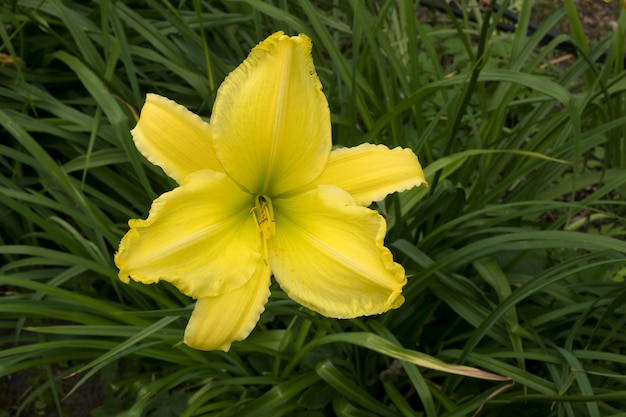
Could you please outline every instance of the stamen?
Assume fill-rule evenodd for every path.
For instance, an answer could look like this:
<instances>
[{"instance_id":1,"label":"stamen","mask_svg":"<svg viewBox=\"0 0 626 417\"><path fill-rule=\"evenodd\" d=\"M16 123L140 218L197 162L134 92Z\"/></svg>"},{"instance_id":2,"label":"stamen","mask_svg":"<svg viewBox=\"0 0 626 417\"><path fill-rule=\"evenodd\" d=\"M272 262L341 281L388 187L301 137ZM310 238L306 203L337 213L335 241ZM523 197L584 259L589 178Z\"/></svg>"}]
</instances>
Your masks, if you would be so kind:
<instances>
[{"instance_id":1,"label":"stamen","mask_svg":"<svg viewBox=\"0 0 626 417\"><path fill-rule=\"evenodd\" d=\"M259 232L261 233L263 242L263 249L265 261L267 264L269 259L268 252L267 242L275 233L275 221L272 203L268 196L260 195L255 198L255 206L251 208L250 212L257 224Z\"/></svg>"}]
</instances>

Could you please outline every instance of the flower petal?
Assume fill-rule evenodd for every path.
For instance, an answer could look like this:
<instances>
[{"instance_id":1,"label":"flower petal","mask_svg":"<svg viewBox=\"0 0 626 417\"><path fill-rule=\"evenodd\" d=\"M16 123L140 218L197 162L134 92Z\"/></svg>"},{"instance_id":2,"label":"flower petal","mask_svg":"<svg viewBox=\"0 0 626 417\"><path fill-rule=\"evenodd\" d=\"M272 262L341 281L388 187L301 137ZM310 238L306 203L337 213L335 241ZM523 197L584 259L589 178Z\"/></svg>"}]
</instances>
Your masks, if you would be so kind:
<instances>
[{"instance_id":1,"label":"flower petal","mask_svg":"<svg viewBox=\"0 0 626 417\"><path fill-rule=\"evenodd\" d=\"M369 206L372 202L382 200L390 193L401 191L426 183L422 168L416 156L410 149L400 148L390 149L383 145L364 144L351 148L339 148L332 151L326 168L320 176L316 179L315 184L327 184L336 186L350 193L358 205Z\"/></svg>"},{"instance_id":2,"label":"flower petal","mask_svg":"<svg viewBox=\"0 0 626 417\"><path fill-rule=\"evenodd\" d=\"M228 351L232 342L245 339L254 328L270 295L270 270L267 264L261 262L252 278L245 284L239 288L216 297L204 297L198 299L190 320L185 331L184 343L193 348L203 350L219 350Z\"/></svg>"},{"instance_id":3,"label":"flower petal","mask_svg":"<svg viewBox=\"0 0 626 417\"><path fill-rule=\"evenodd\" d=\"M121 242L114 261L120 270L119 278L126 283L130 279L147 284L164 280L173 284L182 292L194 298L220 295L240 287L247 282L255 272L259 263L264 263L261 256L261 241L257 225L250 213L253 202L252 197L238 188L227 175L211 171L198 171L186 177L180 187L162 195L154 201L147 220L129 220L130 229Z\"/></svg>"},{"instance_id":4,"label":"flower petal","mask_svg":"<svg viewBox=\"0 0 626 417\"><path fill-rule=\"evenodd\" d=\"M244 188L253 194L262 194L276 196L311 182L321 173L328 158L331 147L330 112L312 61L310 39L304 35L289 37L278 31L254 48L246 60L227 77L218 91L211 119L216 152L227 173Z\"/></svg>"},{"instance_id":5,"label":"flower petal","mask_svg":"<svg viewBox=\"0 0 626 417\"><path fill-rule=\"evenodd\" d=\"M329 317L348 318L381 313L401 305L403 301L401 291L406 282L403 268L398 264L394 263L390 251L383 246L386 227L384 219L375 211L356 205L348 193L336 187L322 185L316 189L293 197L273 200L276 223L276 234L270 241L270 262L276 279L291 298L311 309Z\"/></svg>"},{"instance_id":6,"label":"flower petal","mask_svg":"<svg viewBox=\"0 0 626 417\"><path fill-rule=\"evenodd\" d=\"M148 94L137 125L131 132L138 150L151 162L161 167L166 174L180 183L184 177L195 171L206 169L217 171L223 171L213 147L211 129L208 123L204 122L201 118L175 102L164 97L154 94Z\"/></svg>"}]
</instances>

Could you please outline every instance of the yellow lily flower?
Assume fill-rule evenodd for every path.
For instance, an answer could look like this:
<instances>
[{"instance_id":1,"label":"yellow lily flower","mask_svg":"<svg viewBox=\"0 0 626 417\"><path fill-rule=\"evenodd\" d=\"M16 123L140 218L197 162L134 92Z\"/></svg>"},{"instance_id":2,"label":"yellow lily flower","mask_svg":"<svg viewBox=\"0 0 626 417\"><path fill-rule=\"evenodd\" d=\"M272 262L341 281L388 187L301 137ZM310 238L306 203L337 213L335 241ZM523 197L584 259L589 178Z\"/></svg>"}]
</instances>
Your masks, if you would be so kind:
<instances>
[{"instance_id":1,"label":"yellow lily flower","mask_svg":"<svg viewBox=\"0 0 626 417\"><path fill-rule=\"evenodd\" d=\"M154 200L147 220L129 220L130 230L123 238L115 258L121 280L128 283L130 279L147 284L166 280L197 301L184 335L184 342L195 349L227 351L233 341L245 339L255 326L270 295L271 273L287 294L301 304L327 317L348 318L382 313L403 303L402 288L406 282L405 272L384 246L386 220L367 206L389 194L425 183L423 171L412 150L367 144L331 151L331 128L329 108L312 61L310 39L304 35L289 37L278 31L256 46L245 61L226 78L217 94L210 123L165 97L149 94L132 134L138 150L180 185Z\"/></svg>"}]
</instances>

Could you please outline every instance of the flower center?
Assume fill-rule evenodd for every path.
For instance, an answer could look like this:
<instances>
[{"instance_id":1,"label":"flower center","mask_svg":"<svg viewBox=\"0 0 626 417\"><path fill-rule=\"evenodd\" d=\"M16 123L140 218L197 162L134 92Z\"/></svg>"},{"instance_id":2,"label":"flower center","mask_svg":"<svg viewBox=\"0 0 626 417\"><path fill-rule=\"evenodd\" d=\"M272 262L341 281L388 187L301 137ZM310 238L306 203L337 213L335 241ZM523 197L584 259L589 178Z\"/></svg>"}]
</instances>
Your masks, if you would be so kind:
<instances>
[{"instance_id":1,"label":"flower center","mask_svg":"<svg viewBox=\"0 0 626 417\"><path fill-rule=\"evenodd\" d=\"M255 205L251 208L250 212L257 223L258 229L262 236L264 254L265 262L267 263L269 258L268 255L268 251L267 242L271 236L275 235L275 221L273 207L270 198L265 195L258 195L255 199Z\"/></svg>"}]
</instances>

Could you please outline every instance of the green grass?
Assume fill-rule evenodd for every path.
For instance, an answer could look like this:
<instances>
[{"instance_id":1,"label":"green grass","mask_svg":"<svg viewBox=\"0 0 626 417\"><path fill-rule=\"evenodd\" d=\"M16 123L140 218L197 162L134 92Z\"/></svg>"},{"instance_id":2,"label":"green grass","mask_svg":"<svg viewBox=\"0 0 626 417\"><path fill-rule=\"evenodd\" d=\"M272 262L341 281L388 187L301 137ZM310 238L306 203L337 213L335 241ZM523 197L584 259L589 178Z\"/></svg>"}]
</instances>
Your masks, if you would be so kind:
<instances>
[{"instance_id":1,"label":"green grass","mask_svg":"<svg viewBox=\"0 0 626 417\"><path fill-rule=\"evenodd\" d=\"M0 399L0 416L205 416L469 416L480 410L479 416L623 416L626 405L626 335L626 75L623 63L626 11L613 35L593 47L585 44L572 0L548 19L534 35L499 33L493 29L500 16L485 9L478 23L452 16L436 25L417 21L414 1L312 2L305 0L247 1L135 1L17 0L0 4L0 50L7 62L0 67L0 389L10 394ZM181 343L192 302L169 285L125 285L118 280L112 257L130 218L145 218L153 198L176 185L138 153L129 134L147 91L163 94L209 119L217 87L254 45L276 30L310 35L314 44L314 60L332 111L334 144L349 146L368 141L412 148L421 158L430 186L391 196L376 206L389 220L387 243L409 274L405 305L384 315L351 320L327 319L295 304L276 286L259 324L248 339L234 344L230 353L194 351ZM549 61L558 55L555 43L539 48L541 35L568 19L581 56L558 66ZM484 381L416 366L422 353L452 364L466 364L508 377L515 383ZM531 2L521 2L520 22L531 19ZM604 65L595 61L604 52L608 56ZM466 10L476 10L476 2L468 0Z\"/></svg>"}]
</instances>

